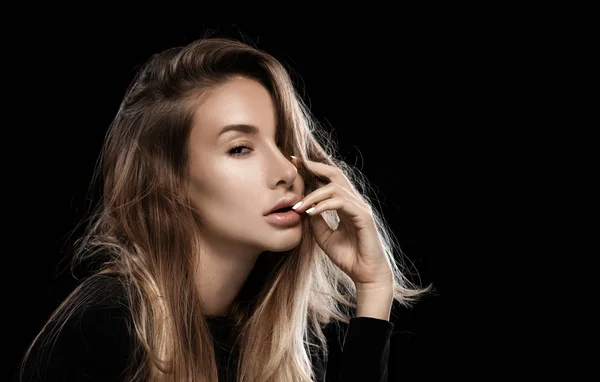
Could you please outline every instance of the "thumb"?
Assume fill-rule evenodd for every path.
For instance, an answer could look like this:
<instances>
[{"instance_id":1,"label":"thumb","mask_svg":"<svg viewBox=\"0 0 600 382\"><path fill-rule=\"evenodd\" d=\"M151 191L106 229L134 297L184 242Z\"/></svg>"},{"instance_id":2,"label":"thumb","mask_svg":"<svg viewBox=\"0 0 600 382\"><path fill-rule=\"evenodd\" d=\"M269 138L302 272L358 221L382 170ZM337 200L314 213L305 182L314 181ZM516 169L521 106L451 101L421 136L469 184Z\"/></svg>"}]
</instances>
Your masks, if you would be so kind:
<instances>
[{"instance_id":1,"label":"thumb","mask_svg":"<svg viewBox=\"0 0 600 382\"><path fill-rule=\"evenodd\" d=\"M320 245L326 241L326 239L330 237L333 231L322 215L323 214L319 213L309 217L310 224L315 238Z\"/></svg>"}]
</instances>

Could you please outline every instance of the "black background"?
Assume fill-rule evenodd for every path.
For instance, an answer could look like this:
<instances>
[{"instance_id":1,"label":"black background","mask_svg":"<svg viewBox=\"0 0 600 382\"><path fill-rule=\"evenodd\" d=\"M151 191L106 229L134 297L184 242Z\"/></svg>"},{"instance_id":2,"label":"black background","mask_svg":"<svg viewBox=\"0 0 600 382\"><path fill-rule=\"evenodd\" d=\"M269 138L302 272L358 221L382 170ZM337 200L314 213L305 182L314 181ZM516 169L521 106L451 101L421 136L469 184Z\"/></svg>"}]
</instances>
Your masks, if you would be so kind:
<instances>
[{"instance_id":1,"label":"black background","mask_svg":"<svg viewBox=\"0 0 600 382\"><path fill-rule=\"evenodd\" d=\"M594 263L598 247L585 242L597 231L596 196L591 189L598 172L592 154L597 151L598 107L598 27L594 25L470 22L366 23L316 20L231 23L195 22L168 23L138 19L136 24L63 16L45 24L30 23L31 36L17 30L4 35L15 44L5 49L5 82L17 86L6 94L5 165L5 192L9 191L5 245L8 306L8 348L16 362L52 311L75 284L66 274L56 274L69 236L88 208L88 186L103 137L135 69L152 53L202 37L209 29L224 37L246 38L287 64L314 114L338 138L341 157L363 171L380 200L380 207L404 251L419 272L423 284L433 283L437 292L408 310L395 307L389 381L455 376L487 380L499 375L530 376L582 375L597 362L597 278Z\"/></svg>"}]
</instances>

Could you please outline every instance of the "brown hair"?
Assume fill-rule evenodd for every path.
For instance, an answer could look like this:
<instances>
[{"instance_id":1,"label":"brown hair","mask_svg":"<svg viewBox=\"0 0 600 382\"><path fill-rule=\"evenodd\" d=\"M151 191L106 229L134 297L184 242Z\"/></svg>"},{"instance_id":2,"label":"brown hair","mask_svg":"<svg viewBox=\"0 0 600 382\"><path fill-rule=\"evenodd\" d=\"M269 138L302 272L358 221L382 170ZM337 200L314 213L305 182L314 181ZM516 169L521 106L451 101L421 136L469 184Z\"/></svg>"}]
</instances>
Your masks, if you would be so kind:
<instances>
[{"instance_id":1,"label":"brown hair","mask_svg":"<svg viewBox=\"0 0 600 382\"><path fill-rule=\"evenodd\" d=\"M238 75L259 81L269 90L276 104L279 146L285 154L337 166L361 193L366 203L372 204L365 189L367 183L356 169L335 158L335 142L319 127L298 95L284 66L272 56L242 42L220 38L206 38L152 56L140 70L131 84L108 131L100 157L101 173L104 183L102 204L98 206L85 233L76 243L76 259L102 259L103 265L98 274L113 272L121 275L132 315L132 330L138 341L139 368L131 371L128 380L192 381L217 381L217 369L209 327L199 308L199 298L191 277L187 277L199 260L200 220L189 202L187 187L188 140L195 111L204 93ZM310 356L313 347L327 352L322 326L333 321L348 323L356 308L355 283L335 265L316 243L305 218L301 243L285 256L272 256L266 251L255 266L261 282L259 289L242 291L231 307L230 314L238 327L237 338L239 344L238 381L310 381L314 379ZM400 249L376 208L372 208L376 224L393 272L394 301L407 305L426 289L419 289L406 278ZM41 331L55 331L86 299L80 285L57 309ZM305 195L316 189L316 175L300 165L299 171L305 180ZM337 225L337 213L329 211L322 214L331 226ZM101 175L98 167L94 174L94 181ZM34 343L42 338L40 332Z\"/></svg>"}]
</instances>

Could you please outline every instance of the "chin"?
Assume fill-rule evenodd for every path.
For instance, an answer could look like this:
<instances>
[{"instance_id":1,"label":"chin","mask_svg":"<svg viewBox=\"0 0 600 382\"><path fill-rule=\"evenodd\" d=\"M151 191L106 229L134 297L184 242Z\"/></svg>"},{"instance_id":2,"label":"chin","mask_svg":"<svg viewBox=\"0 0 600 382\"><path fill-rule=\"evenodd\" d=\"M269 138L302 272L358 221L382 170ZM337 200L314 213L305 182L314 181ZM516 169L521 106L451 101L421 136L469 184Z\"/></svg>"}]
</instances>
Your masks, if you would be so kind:
<instances>
[{"instance_id":1,"label":"chin","mask_svg":"<svg viewBox=\"0 0 600 382\"><path fill-rule=\"evenodd\" d=\"M300 229L298 232L291 235L289 235L294 237L281 238L277 239L276 237L271 237L266 250L273 252L282 252L291 250L297 247L301 243L302 239L302 233Z\"/></svg>"}]
</instances>

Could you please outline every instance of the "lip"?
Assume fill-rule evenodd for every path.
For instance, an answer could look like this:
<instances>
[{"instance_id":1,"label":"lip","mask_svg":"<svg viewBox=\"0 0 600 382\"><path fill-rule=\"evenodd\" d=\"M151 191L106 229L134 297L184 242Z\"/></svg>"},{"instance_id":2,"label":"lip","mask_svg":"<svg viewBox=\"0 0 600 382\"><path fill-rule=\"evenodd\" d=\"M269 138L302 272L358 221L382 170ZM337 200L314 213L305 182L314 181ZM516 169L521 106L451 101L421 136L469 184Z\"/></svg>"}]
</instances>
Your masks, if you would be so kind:
<instances>
[{"instance_id":1,"label":"lip","mask_svg":"<svg viewBox=\"0 0 600 382\"><path fill-rule=\"evenodd\" d=\"M295 205L297 203L301 200L300 196L294 195L296 194L290 194L292 195L287 195L282 198L267 212L263 216L267 216L273 213L272 212L278 209ZM294 212L295 214L294 210L289 212Z\"/></svg>"},{"instance_id":2,"label":"lip","mask_svg":"<svg viewBox=\"0 0 600 382\"><path fill-rule=\"evenodd\" d=\"M297 225L302 220L302 216L294 210L291 210L286 212L280 213L274 213L266 215L265 219L270 223L276 225L286 227L292 227Z\"/></svg>"}]
</instances>

